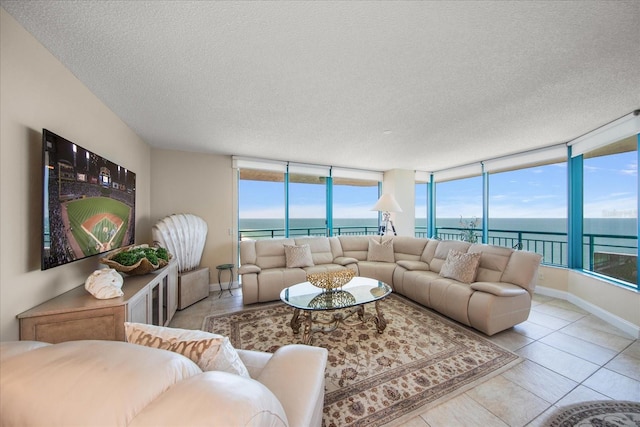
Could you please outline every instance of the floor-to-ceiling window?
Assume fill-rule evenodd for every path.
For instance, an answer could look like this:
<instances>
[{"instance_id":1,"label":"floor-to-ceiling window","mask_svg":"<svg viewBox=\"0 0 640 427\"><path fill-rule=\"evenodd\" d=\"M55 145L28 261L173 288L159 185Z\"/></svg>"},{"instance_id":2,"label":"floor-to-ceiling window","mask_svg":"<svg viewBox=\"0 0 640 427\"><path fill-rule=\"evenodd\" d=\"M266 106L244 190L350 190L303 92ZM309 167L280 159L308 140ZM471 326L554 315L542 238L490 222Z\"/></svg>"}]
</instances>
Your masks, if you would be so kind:
<instances>
[{"instance_id":1,"label":"floor-to-ceiling window","mask_svg":"<svg viewBox=\"0 0 640 427\"><path fill-rule=\"evenodd\" d=\"M415 185L415 228L414 233L416 237L428 237L427 228L428 206L428 190L429 174L416 172Z\"/></svg>"},{"instance_id":2,"label":"floor-to-ceiling window","mask_svg":"<svg viewBox=\"0 0 640 427\"><path fill-rule=\"evenodd\" d=\"M340 177L347 174L335 173L332 180L333 188L333 226L332 235L375 234L378 228L378 212L371 210L378 198L379 190L379 181L370 179L361 179L345 177Z\"/></svg>"},{"instance_id":3,"label":"floor-to-ceiling window","mask_svg":"<svg viewBox=\"0 0 640 427\"><path fill-rule=\"evenodd\" d=\"M330 175L329 168L304 165L288 165L288 201L289 237L310 236L326 236L328 231L327 216L327 179Z\"/></svg>"},{"instance_id":4,"label":"floor-to-ceiling window","mask_svg":"<svg viewBox=\"0 0 640 427\"><path fill-rule=\"evenodd\" d=\"M354 234L376 234L378 229L378 212L372 210L379 196L383 174L379 172L263 160L257 159L233 158L233 166L238 172L238 222L240 238L258 238L316 236Z\"/></svg>"},{"instance_id":5,"label":"floor-to-ceiling window","mask_svg":"<svg viewBox=\"0 0 640 427\"><path fill-rule=\"evenodd\" d=\"M543 255L543 262L547 264L567 266L568 248L567 219L567 148L563 145L557 147L524 153L520 155L485 162L485 170L488 174L488 219L487 226L488 230L487 243L537 252Z\"/></svg>"},{"instance_id":6,"label":"floor-to-ceiling window","mask_svg":"<svg viewBox=\"0 0 640 427\"><path fill-rule=\"evenodd\" d=\"M637 287L637 229L638 183L637 170L638 164L637 137L633 136L591 151L583 153L583 269L606 275L633 285Z\"/></svg>"},{"instance_id":7,"label":"floor-to-ceiling window","mask_svg":"<svg viewBox=\"0 0 640 427\"><path fill-rule=\"evenodd\" d=\"M446 239L459 239L474 242L482 241L483 192L483 184L480 164L473 166L449 170L442 173L434 173L434 179L436 183L435 192L435 206L436 218L435 225L438 238Z\"/></svg>"},{"instance_id":8,"label":"floor-to-ceiling window","mask_svg":"<svg viewBox=\"0 0 640 427\"><path fill-rule=\"evenodd\" d=\"M239 170L238 191L238 216L240 235L241 240L246 238L253 239L279 237L285 237L285 199L284 172L243 168Z\"/></svg>"}]
</instances>

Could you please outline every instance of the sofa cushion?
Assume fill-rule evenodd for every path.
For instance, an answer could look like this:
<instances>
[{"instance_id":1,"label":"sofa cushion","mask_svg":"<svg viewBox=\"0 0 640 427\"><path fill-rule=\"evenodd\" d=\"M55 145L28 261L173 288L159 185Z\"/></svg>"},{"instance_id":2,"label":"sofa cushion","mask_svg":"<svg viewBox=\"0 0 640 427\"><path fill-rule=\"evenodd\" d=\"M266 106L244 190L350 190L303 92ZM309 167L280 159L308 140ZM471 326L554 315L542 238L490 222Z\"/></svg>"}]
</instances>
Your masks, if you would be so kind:
<instances>
[{"instance_id":1,"label":"sofa cushion","mask_svg":"<svg viewBox=\"0 0 640 427\"><path fill-rule=\"evenodd\" d=\"M0 342L0 362L1 362L7 359L41 347L47 346L52 344L36 341L8 341L6 342Z\"/></svg>"},{"instance_id":2,"label":"sofa cushion","mask_svg":"<svg viewBox=\"0 0 640 427\"><path fill-rule=\"evenodd\" d=\"M257 381L222 372L206 372L180 382L161 395L132 420L130 427L155 426L178 426L182 425L201 426L249 426L288 427L288 420L281 403L267 387Z\"/></svg>"},{"instance_id":3,"label":"sofa cushion","mask_svg":"<svg viewBox=\"0 0 640 427\"><path fill-rule=\"evenodd\" d=\"M509 260L513 249L505 247L483 244L472 244L467 251L469 253L481 253L480 263L475 281L495 282L499 282Z\"/></svg>"},{"instance_id":4,"label":"sofa cushion","mask_svg":"<svg viewBox=\"0 0 640 427\"><path fill-rule=\"evenodd\" d=\"M190 330L164 327L138 323L125 322L125 333L127 342L144 346L172 351L187 357L197 364L204 371L217 370L236 374L242 376L249 377L248 371L227 337L198 330Z\"/></svg>"},{"instance_id":5,"label":"sofa cushion","mask_svg":"<svg viewBox=\"0 0 640 427\"><path fill-rule=\"evenodd\" d=\"M323 237L304 237L295 239L295 244L299 246L304 245L308 245L310 249L311 258L314 265L331 264L336 256L341 255L337 253L334 254L331 242L331 238Z\"/></svg>"},{"instance_id":6,"label":"sofa cushion","mask_svg":"<svg viewBox=\"0 0 640 427\"><path fill-rule=\"evenodd\" d=\"M378 240L371 238L373 239L369 239L369 243L367 257L367 261L373 261L386 262L393 263L395 260L394 256L393 239L384 240L381 242L376 241Z\"/></svg>"},{"instance_id":7,"label":"sofa cushion","mask_svg":"<svg viewBox=\"0 0 640 427\"><path fill-rule=\"evenodd\" d=\"M284 245L295 245L295 241L292 239L267 239L263 240L259 240L255 241L256 265L263 269L274 268L284 268L286 265L286 260L285 256Z\"/></svg>"},{"instance_id":8,"label":"sofa cushion","mask_svg":"<svg viewBox=\"0 0 640 427\"><path fill-rule=\"evenodd\" d=\"M437 246L430 260L425 258L423 253L423 260L429 264L430 270L439 273L451 249L461 252L466 253L471 243L460 241L437 241ZM434 249L428 244L425 251Z\"/></svg>"},{"instance_id":9,"label":"sofa cushion","mask_svg":"<svg viewBox=\"0 0 640 427\"><path fill-rule=\"evenodd\" d=\"M519 286L508 283L494 282L475 282L471 284L471 289L478 291L490 293L497 296L504 297L510 297L515 296L522 295L527 293L527 291Z\"/></svg>"},{"instance_id":10,"label":"sofa cushion","mask_svg":"<svg viewBox=\"0 0 640 427\"><path fill-rule=\"evenodd\" d=\"M342 250L342 256L354 258L360 261L368 260L367 259L369 240L369 236L340 236L338 237Z\"/></svg>"},{"instance_id":11,"label":"sofa cushion","mask_svg":"<svg viewBox=\"0 0 640 427\"><path fill-rule=\"evenodd\" d=\"M72 341L41 347L2 361L0 383L2 426L127 426L135 416L172 385L202 372L195 363L185 357L175 353L117 341Z\"/></svg>"},{"instance_id":12,"label":"sofa cushion","mask_svg":"<svg viewBox=\"0 0 640 427\"><path fill-rule=\"evenodd\" d=\"M396 261L403 260L415 261L420 260L420 258L423 253L428 240L425 238L420 238L404 236L397 236L393 238L393 244L394 254Z\"/></svg>"},{"instance_id":13,"label":"sofa cushion","mask_svg":"<svg viewBox=\"0 0 640 427\"><path fill-rule=\"evenodd\" d=\"M441 277L450 278L468 284L474 281L476 276L481 254L479 253L464 253L451 249L440 271Z\"/></svg>"},{"instance_id":14,"label":"sofa cushion","mask_svg":"<svg viewBox=\"0 0 640 427\"><path fill-rule=\"evenodd\" d=\"M532 295L536 285L536 279L542 256L537 253L525 251L514 251L511 256L500 281L505 282L512 283L525 289Z\"/></svg>"},{"instance_id":15,"label":"sofa cushion","mask_svg":"<svg viewBox=\"0 0 640 427\"><path fill-rule=\"evenodd\" d=\"M396 262L400 266L408 270L413 271L428 271L430 266L426 263L422 261L402 260L400 260Z\"/></svg>"},{"instance_id":16,"label":"sofa cushion","mask_svg":"<svg viewBox=\"0 0 640 427\"><path fill-rule=\"evenodd\" d=\"M286 268L303 267L310 267L314 265L311 253L310 247L307 243L302 245L284 245L285 254L286 262Z\"/></svg>"},{"instance_id":17,"label":"sofa cushion","mask_svg":"<svg viewBox=\"0 0 640 427\"><path fill-rule=\"evenodd\" d=\"M338 264L344 266L346 266L350 264L355 264L359 261L355 258L350 257L338 256L340 257L336 257L333 261L333 263Z\"/></svg>"}]
</instances>

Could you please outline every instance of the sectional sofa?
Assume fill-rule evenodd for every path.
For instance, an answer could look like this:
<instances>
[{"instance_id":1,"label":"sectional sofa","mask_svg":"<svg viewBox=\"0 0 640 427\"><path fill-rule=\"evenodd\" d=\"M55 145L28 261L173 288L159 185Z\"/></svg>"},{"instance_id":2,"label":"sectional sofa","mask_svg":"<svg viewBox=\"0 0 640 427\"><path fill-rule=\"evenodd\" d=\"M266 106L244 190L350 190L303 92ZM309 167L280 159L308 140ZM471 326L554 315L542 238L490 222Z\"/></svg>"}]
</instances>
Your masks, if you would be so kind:
<instances>
[{"instance_id":1,"label":"sectional sofa","mask_svg":"<svg viewBox=\"0 0 640 427\"><path fill-rule=\"evenodd\" d=\"M241 264L239 270L242 280L244 304L278 300L280 292L286 287L306 281L307 273L345 269L353 269L357 275L377 279L390 285L394 291L465 325L470 326L488 335L492 335L524 321L528 318L541 258L540 254L503 247L455 241L397 236L341 236L337 237L314 237L241 241L240 246Z\"/></svg>"},{"instance_id":2,"label":"sectional sofa","mask_svg":"<svg viewBox=\"0 0 640 427\"><path fill-rule=\"evenodd\" d=\"M126 426L130 427L165 426L227 426L320 427L322 423L327 355L327 349L294 344L281 347L274 354L248 350L236 350L248 374L244 376L219 370L203 370L193 361L193 355L204 356L207 352L201 344L182 343L182 352L192 349L191 358L173 351L125 342L124 341L71 341L54 344L32 341L0 342L0 426Z\"/></svg>"}]
</instances>

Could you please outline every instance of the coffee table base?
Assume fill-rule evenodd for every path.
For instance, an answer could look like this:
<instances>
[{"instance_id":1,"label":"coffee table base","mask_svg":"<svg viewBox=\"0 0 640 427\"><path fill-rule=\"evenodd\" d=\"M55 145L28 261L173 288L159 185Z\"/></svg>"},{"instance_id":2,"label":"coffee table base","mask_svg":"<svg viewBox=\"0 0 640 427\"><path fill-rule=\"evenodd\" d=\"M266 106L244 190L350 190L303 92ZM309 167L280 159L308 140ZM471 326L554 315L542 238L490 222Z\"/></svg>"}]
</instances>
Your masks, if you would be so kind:
<instances>
[{"instance_id":1,"label":"coffee table base","mask_svg":"<svg viewBox=\"0 0 640 427\"><path fill-rule=\"evenodd\" d=\"M337 310L330 313L331 320L320 319L319 316L313 317L314 311L295 308L290 324L294 334L298 334L302 325L304 325L302 339L303 344L310 344L312 339L312 335L317 332L328 333L334 331L341 325L352 326L365 323L371 321L375 322L377 332L381 334L386 329L387 324L379 304L380 300L375 300L375 306L376 314L366 313L364 304L355 307ZM355 314L357 314L358 320L348 320Z\"/></svg>"}]
</instances>

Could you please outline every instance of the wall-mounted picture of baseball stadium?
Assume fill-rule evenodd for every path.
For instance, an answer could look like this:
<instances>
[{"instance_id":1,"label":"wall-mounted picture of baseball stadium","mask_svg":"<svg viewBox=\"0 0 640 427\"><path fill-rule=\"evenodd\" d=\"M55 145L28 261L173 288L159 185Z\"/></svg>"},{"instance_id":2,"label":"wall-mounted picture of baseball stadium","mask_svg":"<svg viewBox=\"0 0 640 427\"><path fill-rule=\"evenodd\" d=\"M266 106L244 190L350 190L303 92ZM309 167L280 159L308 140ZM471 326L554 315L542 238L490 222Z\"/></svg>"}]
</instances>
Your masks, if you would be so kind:
<instances>
[{"instance_id":1,"label":"wall-mounted picture of baseball stadium","mask_svg":"<svg viewBox=\"0 0 640 427\"><path fill-rule=\"evenodd\" d=\"M134 243L135 219L135 173L134 173L43 128L43 208L42 270L47 269Z\"/></svg>"}]
</instances>

